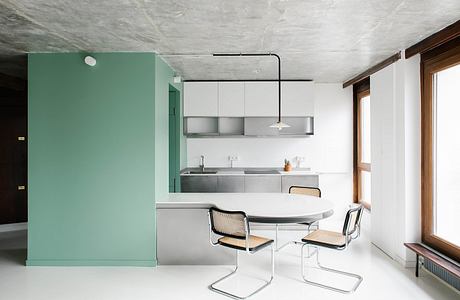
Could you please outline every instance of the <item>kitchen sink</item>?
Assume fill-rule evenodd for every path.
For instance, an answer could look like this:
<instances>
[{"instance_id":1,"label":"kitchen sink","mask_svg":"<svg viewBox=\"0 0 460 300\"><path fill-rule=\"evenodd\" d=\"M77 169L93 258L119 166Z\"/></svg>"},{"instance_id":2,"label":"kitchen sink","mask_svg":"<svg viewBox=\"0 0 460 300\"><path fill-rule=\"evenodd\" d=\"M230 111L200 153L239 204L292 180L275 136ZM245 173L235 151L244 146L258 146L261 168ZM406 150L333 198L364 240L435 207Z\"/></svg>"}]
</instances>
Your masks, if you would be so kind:
<instances>
[{"instance_id":1,"label":"kitchen sink","mask_svg":"<svg viewBox=\"0 0 460 300\"><path fill-rule=\"evenodd\" d=\"M219 175L244 175L244 171L242 170L220 170L216 173Z\"/></svg>"},{"instance_id":2,"label":"kitchen sink","mask_svg":"<svg viewBox=\"0 0 460 300\"><path fill-rule=\"evenodd\" d=\"M257 174L261 175L268 174L280 174L279 171L275 170L247 170L243 172L246 174Z\"/></svg>"},{"instance_id":3,"label":"kitchen sink","mask_svg":"<svg viewBox=\"0 0 460 300\"><path fill-rule=\"evenodd\" d=\"M216 171L188 171L186 172L182 173L184 174L215 174L218 172Z\"/></svg>"}]
</instances>

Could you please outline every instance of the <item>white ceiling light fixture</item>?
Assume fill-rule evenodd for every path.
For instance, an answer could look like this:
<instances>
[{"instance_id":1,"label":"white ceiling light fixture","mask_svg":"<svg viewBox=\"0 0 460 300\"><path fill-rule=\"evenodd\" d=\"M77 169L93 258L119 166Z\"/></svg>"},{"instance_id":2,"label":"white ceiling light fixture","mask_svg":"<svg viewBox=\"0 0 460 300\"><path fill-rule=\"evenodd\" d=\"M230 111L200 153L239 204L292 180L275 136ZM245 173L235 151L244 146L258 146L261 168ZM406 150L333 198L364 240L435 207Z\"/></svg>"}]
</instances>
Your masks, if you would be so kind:
<instances>
[{"instance_id":1,"label":"white ceiling light fixture","mask_svg":"<svg viewBox=\"0 0 460 300\"><path fill-rule=\"evenodd\" d=\"M89 66L93 67L95 66L97 61L96 60L94 57L90 56L86 56L84 59L85 64L87 64Z\"/></svg>"},{"instance_id":2,"label":"white ceiling light fixture","mask_svg":"<svg viewBox=\"0 0 460 300\"><path fill-rule=\"evenodd\" d=\"M274 53L214 53L213 56L275 56L278 60L278 114L278 121L268 127L274 128L278 128L276 129L281 130L284 128L288 128L291 126L281 121L281 106L282 108L281 99L281 61L280 56Z\"/></svg>"},{"instance_id":3,"label":"white ceiling light fixture","mask_svg":"<svg viewBox=\"0 0 460 300\"><path fill-rule=\"evenodd\" d=\"M291 127L291 126L278 120L278 121L268 127L275 128L279 129L277 130L282 130L283 128L287 128Z\"/></svg>"}]
</instances>

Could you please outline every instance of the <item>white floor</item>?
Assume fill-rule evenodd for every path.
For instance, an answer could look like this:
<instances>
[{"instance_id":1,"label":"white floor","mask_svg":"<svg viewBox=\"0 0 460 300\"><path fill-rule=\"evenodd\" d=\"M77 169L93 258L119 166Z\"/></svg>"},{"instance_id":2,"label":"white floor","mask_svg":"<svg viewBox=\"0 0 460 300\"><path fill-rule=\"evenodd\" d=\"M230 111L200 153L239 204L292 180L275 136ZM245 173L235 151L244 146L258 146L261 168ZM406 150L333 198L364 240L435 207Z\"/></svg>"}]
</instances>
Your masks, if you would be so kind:
<instances>
[{"instance_id":1,"label":"white floor","mask_svg":"<svg viewBox=\"0 0 460 300\"><path fill-rule=\"evenodd\" d=\"M0 299L68 300L105 299L230 299L207 290L208 284L231 270L230 266L161 266L154 268L130 267L24 267L26 255L26 231L19 231L12 233L0 233ZM413 269L405 269L384 254L370 243L364 233L347 251L321 250L321 262L325 265L360 274L364 277L364 281L355 293L348 295L341 294L305 284L300 277L299 248L291 245L277 255L276 266L276 277L271 285L250 299L373 299L415 299L419 300L432 299L460 299L460 294L449 288L425 271L421 271L421 277L415 278ZM246 276L248 274L268 278L270 269L269 265L270 251L261 251L260 253L250 256L244 254L240 256L242 276L238 275L219 287L225 287L236 293L246 293L249 284L259 284L260 282ZM349 281L312 272L313 279L321 279L346 287ZM297 237L303 233L290 231L282 233L284 240ZM264 231L260 235L270 235L270 232Z\"/></svg>"}]
</instances>

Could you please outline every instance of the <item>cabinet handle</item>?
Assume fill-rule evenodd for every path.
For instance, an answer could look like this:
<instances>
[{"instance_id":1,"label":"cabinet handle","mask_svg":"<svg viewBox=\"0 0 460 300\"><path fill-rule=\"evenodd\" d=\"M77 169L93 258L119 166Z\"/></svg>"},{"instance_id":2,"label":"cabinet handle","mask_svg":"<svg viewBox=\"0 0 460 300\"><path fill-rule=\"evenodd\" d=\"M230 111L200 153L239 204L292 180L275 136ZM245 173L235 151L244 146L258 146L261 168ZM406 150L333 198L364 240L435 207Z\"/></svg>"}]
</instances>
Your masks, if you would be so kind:
<instances>
[{"instance_id":1,"label":"cabinet handle","mask_svg":"<svg viewBox=\"0 0 460 300\"><path fill-rule=\"evenodd\" d=\"M25 141L25 136L18 136L17 139L19 141Z\"/></svg>"},{"instance_id":2,"label":"cabinet handle","mask_svg":"<svg viewBox=\"0 0 460 300\"><path fill-rule=\"evenodd\" d=\"M20 185L16 188L19 190L25 190L25 186L24 185Z\"/></svg>"}]
</instances>

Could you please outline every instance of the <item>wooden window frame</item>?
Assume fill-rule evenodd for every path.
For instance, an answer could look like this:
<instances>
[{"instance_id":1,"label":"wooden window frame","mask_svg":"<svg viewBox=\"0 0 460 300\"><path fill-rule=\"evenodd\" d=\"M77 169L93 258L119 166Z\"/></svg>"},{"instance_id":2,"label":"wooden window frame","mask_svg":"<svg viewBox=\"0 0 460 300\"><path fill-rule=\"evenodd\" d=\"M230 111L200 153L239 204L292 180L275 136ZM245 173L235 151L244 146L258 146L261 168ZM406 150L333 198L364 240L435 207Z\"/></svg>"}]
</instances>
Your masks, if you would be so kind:
<instances>
[{"instance_id":1,"label":"wooden window frame","mask_svg":"<svg viewBox=\"0 0 460 300\"><path fill-rule=\"evenodd\" d=\"M449 242L435 235L433 231L433 187L433 165L434 161L433 152L433 93L433 74L440 71L456 65L460 62L460 38L456 39L430 51L422 54L421 59L421 104L421 200L422 242L434 249L444 254L457 261L460 261L460 247Z\"/></svg>"},{"instance_id":2,"label":"wooden window frame","mask_svg":"<svg viewBox=\"0 0 460 300\"><path fill-rule=\"evenodd\" d=\"M361 160L361 114L360 103L362 98L370 95L370 81L369 77L353 85L354 122L353 147L353 193L353 202L363 204L364 207L369 210L371 209L371 204L363 201L360 201L361 197L361 171L366 171L371 172L371 163L362 163Z\"/></svg>"}]
</instances>

